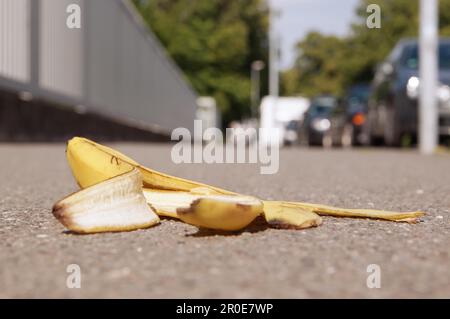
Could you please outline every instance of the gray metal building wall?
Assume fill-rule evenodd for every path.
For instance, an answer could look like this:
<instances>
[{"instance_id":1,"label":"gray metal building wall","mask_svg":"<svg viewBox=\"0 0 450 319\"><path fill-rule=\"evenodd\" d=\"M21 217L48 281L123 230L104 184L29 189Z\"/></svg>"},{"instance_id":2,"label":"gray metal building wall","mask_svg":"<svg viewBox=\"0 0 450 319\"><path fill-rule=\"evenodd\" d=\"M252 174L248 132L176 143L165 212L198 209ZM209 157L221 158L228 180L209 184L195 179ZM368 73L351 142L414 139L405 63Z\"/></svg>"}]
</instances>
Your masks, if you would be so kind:
<instances>
[{"instance_id":1,"label":"gray metal building wall","mask_svg":"<svg viewBox=\"0 0 450 319\"><path fill-rule=\"evenodd\" d=\"M0 87L5 87L20 91L30 91L34 96L99 113L126 123L167 133L178 126L192 128L196 107L196 95L186 82L178 68L166 55L160 44L147 29L132 5L127 0L0 0ZM67 6L73 3L80 5L82 16L81 29L70 29L66 26Z\"/></svg>"},{"instance_id":2,"label":"gray metal building wall","mask_svg":"<svg viewBox=\"0 0 450 319\"><path fill-rule=\"evenodd\" d=\"M24 82L29 81L29 74L30 70L29 63L29 24L29 0L0 0L0 76L15 80Z\"/></svg>"}]
</instances>

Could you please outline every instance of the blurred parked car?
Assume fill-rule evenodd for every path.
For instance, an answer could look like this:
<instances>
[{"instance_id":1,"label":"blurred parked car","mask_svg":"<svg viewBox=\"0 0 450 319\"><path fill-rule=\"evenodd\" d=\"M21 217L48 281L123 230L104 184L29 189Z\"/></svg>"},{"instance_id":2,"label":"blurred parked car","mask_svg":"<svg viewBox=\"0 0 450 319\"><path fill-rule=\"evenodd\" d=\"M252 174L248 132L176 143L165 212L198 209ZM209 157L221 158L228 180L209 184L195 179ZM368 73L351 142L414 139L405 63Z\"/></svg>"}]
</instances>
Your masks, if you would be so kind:
<instances>
[{"instance_id":1,"label":"blurred parked car","mask_svg":"<svg viewBox=\"0 0 450 319\"><path fill-rule=\"evenodd\" d=\"M331 126L330 118L333 111L337 104L337 100L335 97L326 95L316 97L312 101L310 107L306 113L302 124L299 130L299 142L302 144L310 145L331 146L331 141L330 136L328 133Z\"/></svg>"},{"instance_id":2,"label":"blurred parked car","mask_svg":"<svg viewBox=\"0 0 450 319\"><path fill-rule=\"evenodd\" d=\"M366 144L368 141L368 137L365 130L363 128L366 122L367 112L367 103L370 90L370 85L361 83L351 86L344 97L333 111L331 118L331 126L330 133L332 140L332 144L336 146L349 146Z\"/></svg>"},{"instance_id":3,"label":"blurred parked car","mask_svg":"<svg viewBox=\"0 0 450 319\"><path fill-rule=\"evenodd\" d=\"M368 122L366 128L371 142L384 140L385 144L394 146L401 144L403 136L408 135L416 138L418 129L418 100L420 81L418 74L419 61L417 39L406 39L399 42L386 60L378 67L373 83L373 93L369 99ZM450 38L441 38L438 45L439 59L439 82L437 94L439 103L439 134L444 137L450 135Z\"/></svg>"}]
</instances>

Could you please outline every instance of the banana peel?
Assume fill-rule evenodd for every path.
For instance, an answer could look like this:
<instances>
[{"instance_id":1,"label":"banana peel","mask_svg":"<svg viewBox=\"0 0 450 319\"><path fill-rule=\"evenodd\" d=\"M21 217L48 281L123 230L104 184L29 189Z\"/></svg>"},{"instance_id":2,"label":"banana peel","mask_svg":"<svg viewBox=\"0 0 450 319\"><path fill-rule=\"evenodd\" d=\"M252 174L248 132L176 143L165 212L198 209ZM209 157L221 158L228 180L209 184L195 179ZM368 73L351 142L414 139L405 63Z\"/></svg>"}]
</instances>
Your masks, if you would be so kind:
<instances>
[{"instance_id":1,"label":"banana peel","mask_svg":"<svg viewBox=\"0 0 450 319\"><path fill-rule=\"evenodd\" d=\"M160 222L159 218L150 206L148 206L142 191L142 180L140 172L136 169L132 169L131 171L111 178L101 183L88 187L66 197L55 204L52 210L53 215L67 228L76 233L89 233L104 232L127 231L150 227Z\"/></svg>"},{"instance_id":2,"label":"banana peel","mask_svg":"<svg viewBox=\"0 0 450 319\"><path fill-rule=\"evenodd\" d=\"M291 228L300 229L320 225L322 221L319 215L343 217L373 218L401 222L416 222L423 212L394 212L366 209L346 209L323 205L298 202L282 201L260 201L253 197L250 201L250 209L238 205L240 201L246 201L249 197L216 187L168 175L143 166L120 152L87 139L79 137L74 137L67 143L67 158L73 174L80 187L85 188L102 182L119 174L123 174L133 168L138 169L142 175L143 185L143 193L149 205L155 209L158 215L173 217L198 226L216 229L235 230L245 227L258 215L262 213L270 226L280 228ZM230 201L221 196L237 197ZM242 218L240 223L235 220Z\"/></svg>"}]
</instances>

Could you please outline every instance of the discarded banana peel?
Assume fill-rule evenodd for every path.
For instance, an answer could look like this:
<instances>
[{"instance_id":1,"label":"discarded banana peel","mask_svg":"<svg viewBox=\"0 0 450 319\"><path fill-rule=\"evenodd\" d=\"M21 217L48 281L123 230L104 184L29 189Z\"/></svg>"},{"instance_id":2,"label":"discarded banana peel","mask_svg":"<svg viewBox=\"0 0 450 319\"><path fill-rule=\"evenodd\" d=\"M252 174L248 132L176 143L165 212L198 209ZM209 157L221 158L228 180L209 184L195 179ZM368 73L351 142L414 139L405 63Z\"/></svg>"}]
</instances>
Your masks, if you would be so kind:
<instances>
[{"instance_id":1,"label":"discarded banana peel","mask_svg":"<svg viewBox=\"0 0 450 319\"><path fill-rule=\"evenodd\" d=\"M295 229L302 229L320 225L322 222L322 218L311 210L300 207L296 207L289 205L284 204L283 202L269 201L264 201L264 216L269 225L276 228Z\"/></svg>"},{"instance_id":2,"label":"discarded banana peel","mask_svg":"<svg viewBox=\"0 0 450 319\"><path fill-rule=\"evenodd\" d=\"M159 218L151 208L147 204L144 196L142 192L142 178L140 173L137 169L134 169L124 174L117 176L95 185L89 187L72 194L58 202L53 206L52 213L65 227L74 232L79 233L113 232L116 231L128 231L142 228L146 228L159 223Z\"/></svg>"},{"instance_id":3,"label":"discarded banana peel","mask_svg":"<svg viewBox=\"0 0 450 319\"><path fill-rule=\"evenodd\" d=\"M264 215L268 223L274 227L291 228L305 228L320 225L321 221L320 215L326 215L342 217L356 217L382 219L393 221L408 222L414 222L425 213L419 212L409 212L401 213L375 210L355 209L344 209L323 205L319 205L299 202L279 201L262 201L264 208L261 209L257 199L250 197L254 202L250 201L250 212L244 213L237 208L242 197L249 197L212 186L164 174L140 165L130 158L113 149L84 138L75 137L67 144L67 158L75 178L81 187L87 187L113 177L134 167L138 169L142 175L145 199L156 211L159 215L173 217L198 226L219 229L237 230L239 226L243 228L264 210ZM224 202L219 195L237 197L232 200ZM238 217L243 219L240 224L234 219Z\"/></svg>"}]
</instances>

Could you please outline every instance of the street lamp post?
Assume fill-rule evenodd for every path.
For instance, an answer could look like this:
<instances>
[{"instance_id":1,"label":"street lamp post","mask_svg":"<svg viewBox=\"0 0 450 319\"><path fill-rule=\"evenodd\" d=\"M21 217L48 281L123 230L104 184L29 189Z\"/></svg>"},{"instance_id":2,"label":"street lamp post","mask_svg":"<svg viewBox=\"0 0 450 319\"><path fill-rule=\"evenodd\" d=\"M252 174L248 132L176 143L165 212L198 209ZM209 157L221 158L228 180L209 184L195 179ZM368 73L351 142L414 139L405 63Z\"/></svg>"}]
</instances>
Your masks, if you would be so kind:
<instances>
[{"instance_id":1,"label":"street lamp post","mask_svg":"<svg viewBox=\"0 0 450 319\"><path fill-rule=\"evenodd\" d=\"M259 105L260 99L260 72L264 69L265 65L266 64L262 61L259 60L252 62L251 67L251 114L254 119L257 115L257 109Z\"/></svg>"},{"instance_id":2,"label":"street lamp post","mask_svg":"<svg viewBox=\"0 0 450 319\"><path fill-rule=\"evenodd\" d=\"M279 97L279 56L280 38L278 33L276 29L275 20L281 16L281 11L275 8L271 8L269 18L270 18L269 29L269 84L269 96Z\"/></svg>"},{"instance_id":3,"label":"street lamp post","mask_svg":"<svg viewBox=\"0 0 450 319\"><path fill-rule=\"evenodd\" d=\"M426 154L432 154L437 145L438 134L437 129L438 124L437 101L436 91L437 93L438 69L437 55L438 35L437 29L438 21L438 11L437 0L420 0L420 46L419 75L420 79L419 110L419 144L421 153Z\"/></svg>"}]
</instances>

